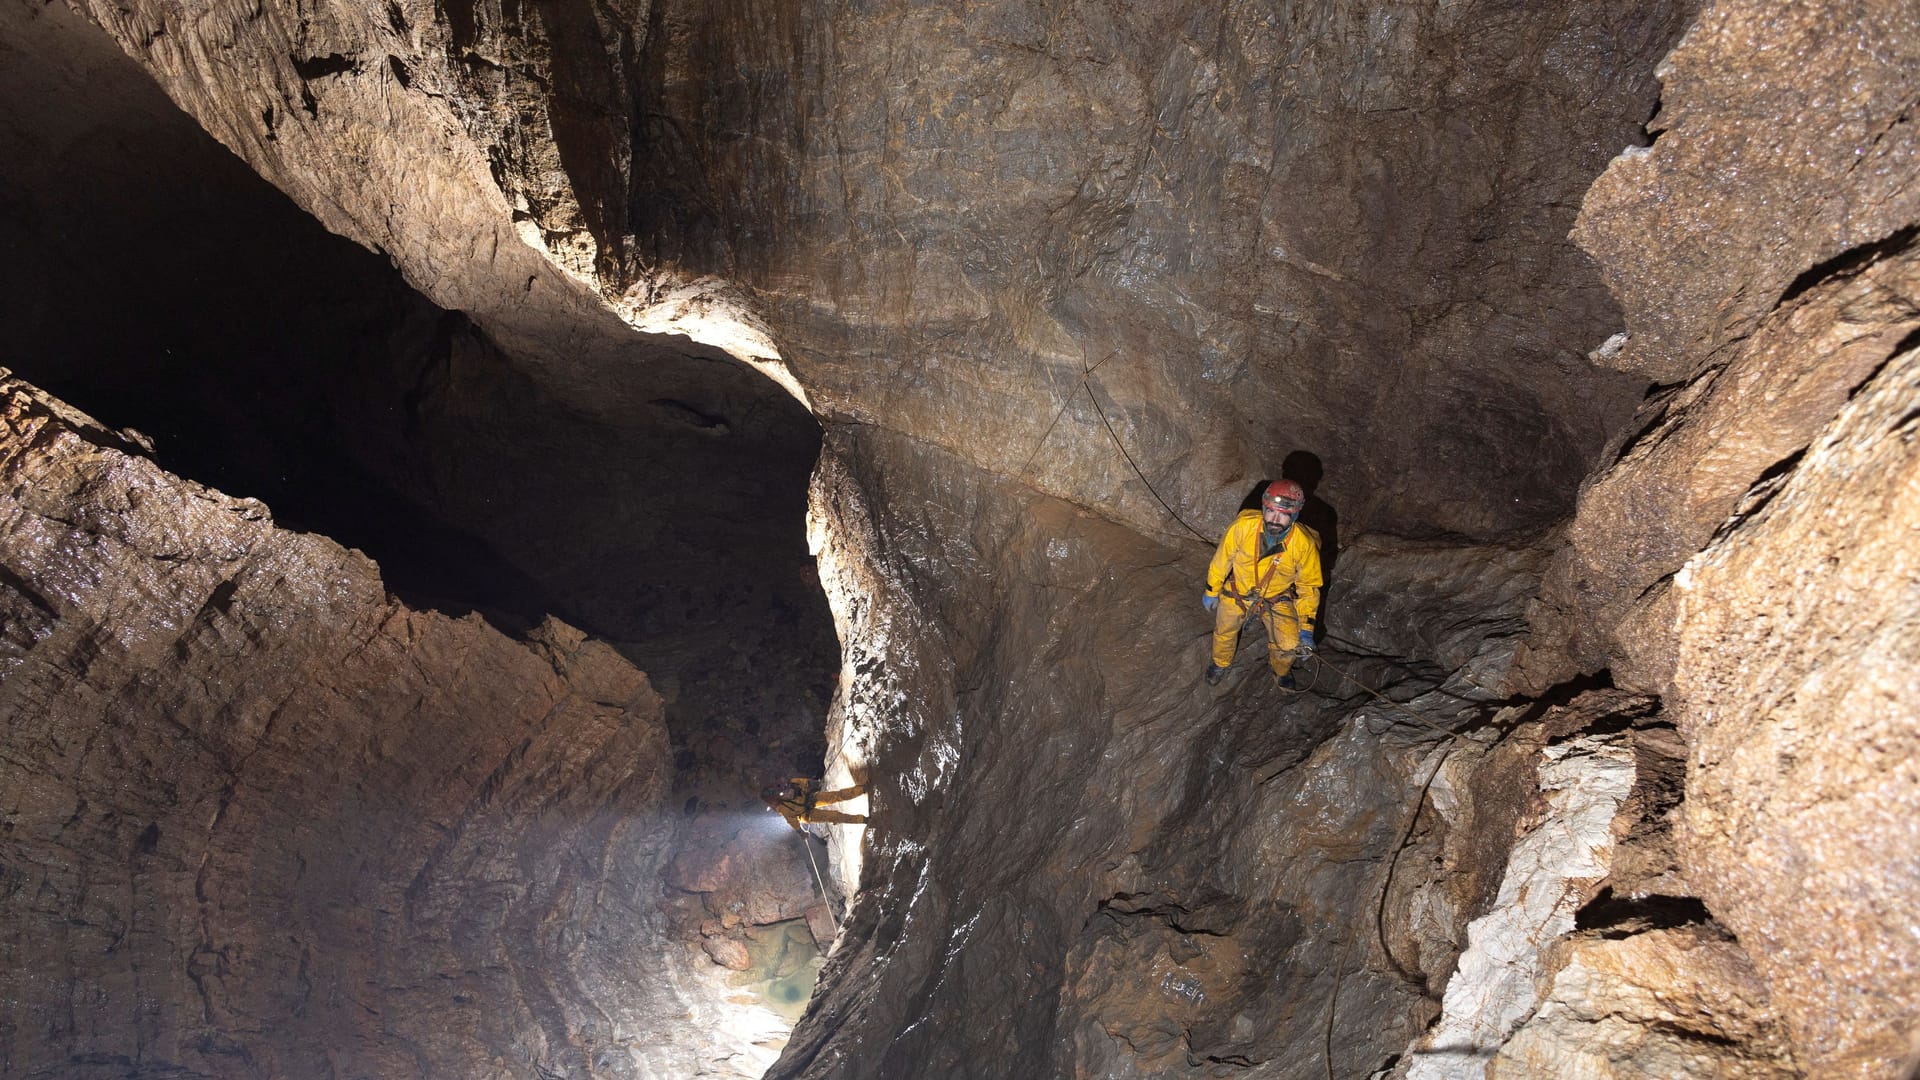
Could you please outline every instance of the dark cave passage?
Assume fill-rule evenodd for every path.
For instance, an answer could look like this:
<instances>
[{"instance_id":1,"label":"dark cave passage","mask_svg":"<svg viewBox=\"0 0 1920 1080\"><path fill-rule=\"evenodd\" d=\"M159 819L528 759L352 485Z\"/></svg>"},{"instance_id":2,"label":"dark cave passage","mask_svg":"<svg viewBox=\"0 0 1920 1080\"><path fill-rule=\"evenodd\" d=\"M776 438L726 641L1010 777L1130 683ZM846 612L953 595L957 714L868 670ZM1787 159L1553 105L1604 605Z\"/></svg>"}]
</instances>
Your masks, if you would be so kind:
<instances>
[{"instance_id":1,"label":"dark cave passage","mask_svg":"<svg viewBox=\"0 0 1920 1080\"><path fill-rule=\"evenodd\" d=\"M326 537L372 556L389 591L412 608L479 616L514 638L536 633L549 613L614 646L662 695L673 786L655 829L690 860L728 844L746 816L765 814L756 791L774 778L818 774L839 649L804 531L808 480L821 436L806 409L762 375L714 349L636 344L622 355L586 358L608 407L595 411L561 400L461 313L441 309L409 286L387 258L330 233L178 111L145 75L64 8L35 19L11 18L22 60L0 73L0 100L36 103L0 116L0 285L10 312L8 363L18 375L142 442L162 468L231 496L262 500L280 527ZM796 843L758 827L727 849L763 866L752 896L766 930L729 926L726 938L702 938L711 886L684 872L643 886L629 932L645 937L659 920L695 966L737 945L740 984L791 1025L819 967L815 935L799 913L818 901ZM563 849L593 836L576 824L554 834Z\"/></svg>"},{"instance_id":2,"label":"dark cave passage","mask_svg":"<svg viewBox=\"0 0 1920 1080\"><path fill-rule=\"evenodd\" d=\"M283 527L322 534L373 556L391 590L412 606L478 613L512 634L552 613L617 647L649 674L667 699L683 787L707 799L752 792L761 776L816 769L838 650L804 537L805 486L820 441L817 423L778 387L729 357L692 345L679 354L640 346L603 364L604 393L629 407L591 416L556 399L461 314L440 309L408 286L389 260L328 232L175 109L148 77L72 16L60 11L18 27L46 63L12 65L5 97L35 104L0 119L8 166L0 175L0 283L11 310L9 362L18 374L114 426L143 433L162 467L234 496L262 499Z\"/></svg>"}]
</instances>

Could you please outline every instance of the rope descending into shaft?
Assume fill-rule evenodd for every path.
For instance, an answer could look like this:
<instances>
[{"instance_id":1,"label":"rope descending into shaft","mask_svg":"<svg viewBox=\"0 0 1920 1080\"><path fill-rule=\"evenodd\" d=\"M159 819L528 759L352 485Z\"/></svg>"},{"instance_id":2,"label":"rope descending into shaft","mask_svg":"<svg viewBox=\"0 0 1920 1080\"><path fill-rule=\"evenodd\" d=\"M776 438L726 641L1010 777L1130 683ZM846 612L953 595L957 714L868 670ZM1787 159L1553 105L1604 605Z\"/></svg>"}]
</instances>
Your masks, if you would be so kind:
<instances>
[{"instance_id":1,"label":"rope descending into shaft","mask_svg":"<svg viewBox=\"0 0 1920 1080\"><path fill-rule=\"evenodd\" d=\"M833 923L837 937L840 931L840 924L831 899L825 887L823 878L813 854L811 847L810 837L803 831L801 837L811 866L825 906Z\"/></svg>"},{"instance_id":2,"label":"rope descending into shaft","mask_svg":"<svg viewBox=\"0 0 1920 1080\"><path fill-rule=\"evenodd\" d=\"M1341 679L1353 685L1371 696L1384 705L1406 717L1437 732L1449 739L1457 738L1459 733L1443 727L1408 709L1403 705L1388 698L1356 679L1322 656L1316 650L1301 654L1306 658L1310 658L1331 671Z\"/></svg>"}]
</instances>

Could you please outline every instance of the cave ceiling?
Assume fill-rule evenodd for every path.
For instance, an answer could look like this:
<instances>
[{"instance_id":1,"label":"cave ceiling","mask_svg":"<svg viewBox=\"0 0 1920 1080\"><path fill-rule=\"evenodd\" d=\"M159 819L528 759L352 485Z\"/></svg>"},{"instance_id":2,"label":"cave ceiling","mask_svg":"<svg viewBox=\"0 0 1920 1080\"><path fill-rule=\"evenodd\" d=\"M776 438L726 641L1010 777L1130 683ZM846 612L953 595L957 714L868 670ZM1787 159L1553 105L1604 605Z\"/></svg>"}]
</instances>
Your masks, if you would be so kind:
<instances>
[{"instance_id":1,"label":"cave ceiling","mask_svg":"<svg viewBox=\"0 0 1920 1080\"><path fill-rule=\"evenodd\" d=\"M93 7L92 12L194 117L330 228L389 254L413 285L444 307L463 311L582 402L605 402L592 360L633 348L622 326L687 282L709 282L715 312L742 291L820 417L883 424L1136 526L1174 535L1223 513L1295 451L1319 459L1325 496L1357 523L1404 533L1488 538L1535 531L1568 511L1571 488L1634 408L1641 387L1585 358L1618 328L1619 316L1591 261L1566 238L1583 189L1618 150L1641 141L1657 96L1651 66L1685 21L1686 5L1502 7L1191 5L685 5L374 7Z\"/></svg>"}]
</instances>

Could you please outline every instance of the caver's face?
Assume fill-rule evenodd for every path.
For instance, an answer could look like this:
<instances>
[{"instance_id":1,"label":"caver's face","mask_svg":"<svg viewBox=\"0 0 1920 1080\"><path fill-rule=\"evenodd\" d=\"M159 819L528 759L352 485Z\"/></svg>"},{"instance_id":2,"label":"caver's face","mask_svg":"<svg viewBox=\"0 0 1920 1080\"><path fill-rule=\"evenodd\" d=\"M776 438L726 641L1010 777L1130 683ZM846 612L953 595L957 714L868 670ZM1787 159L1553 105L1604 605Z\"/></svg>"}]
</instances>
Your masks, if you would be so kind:
<instances>
[{"instance_id":1,"label":"caver's face","mask_svg":"<svg viewBox=\"0 0 1920 1080\"><path fill-rule=\"evenodd\" d=\"M1270 530L1283 530L1294 522L1298 515L1299 506L1291 501L1269 499L1263 501L1262 512L1264 521Z\"/></svg>"}]
</instances>

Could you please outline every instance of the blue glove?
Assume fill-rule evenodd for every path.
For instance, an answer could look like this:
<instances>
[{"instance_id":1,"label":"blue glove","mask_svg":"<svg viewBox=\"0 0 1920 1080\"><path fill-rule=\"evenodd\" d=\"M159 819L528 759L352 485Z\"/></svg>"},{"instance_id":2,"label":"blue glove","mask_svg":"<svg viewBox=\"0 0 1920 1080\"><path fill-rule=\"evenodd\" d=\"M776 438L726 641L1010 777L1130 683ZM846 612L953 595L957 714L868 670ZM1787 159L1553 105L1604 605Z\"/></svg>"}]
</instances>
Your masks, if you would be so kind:
<instances>
[{"instance_id":1,"label":"blue glove","mask_svg":"<svg viewBox=\"0 0 1920 1080\"><path fill-rule=\"evenodd\" d=\"M1315 639L1312 629L1304 628L1299 632L1298 649L1302 652L1311 653L1315 647Z\"/></svg>"},{"instance_id":2,"label":"blue glove","mask_svg":"<svg viewBox=\"0 0 1920 1080\"><path fill-rule=\"evenodd\" d=\"M1203 594L1202 601L1203 607L1210 613L1215 611L1218 607L1219 599L1218 595Z\"/></svg>"}]
</instances>

